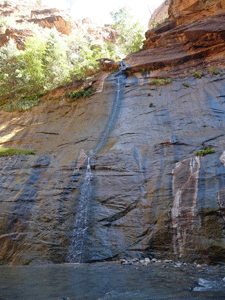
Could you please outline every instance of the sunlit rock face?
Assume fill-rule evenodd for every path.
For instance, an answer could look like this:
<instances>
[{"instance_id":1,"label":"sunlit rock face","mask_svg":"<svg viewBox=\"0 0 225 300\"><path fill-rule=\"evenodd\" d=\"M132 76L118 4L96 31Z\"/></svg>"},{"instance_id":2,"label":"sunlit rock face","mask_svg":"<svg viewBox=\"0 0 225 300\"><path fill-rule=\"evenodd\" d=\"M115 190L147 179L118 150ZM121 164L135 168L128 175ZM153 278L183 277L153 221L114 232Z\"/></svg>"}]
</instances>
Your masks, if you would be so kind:
<instances>
[{"instance_id":1,"label":"sunlit rock face","mask_svg":"<svg viewBox=\"0 0 225 300\"><path fill-rule=\"evenodd\" d=\"M170 2L169 0L165 0L158 8L154 10L148 23L148 28L151 29L168 17L168 13L169 3Z\"/></svg>"},{"instance_id":2,"label":"sunlit rock face","mask_svg":"<svg viewBox=\"0 0 225 300\"><path fill-rule=\"evenodd\" d=\"M177 25L179 25L183 23L194 19L198 19L201 17L205 17L209 16L213 14L217 11L221 9L225 9L225 1L223 0L206 0L202 1L198 0L171 0L170 3L168 12L171 19L172 18L173 18L177 20Z\"/></svg>"},{"instance_id":3,"label":"sunlit rock face","mask_svg":"<svg viewBox=\"0 0 225 300\"><path fill-rule=\"evenodd\" d=\"M189 72L191 68L198 66L198 68L205 68L214 64L221 63L224 65L223 61L225 45L225 1L202 1L192 0L188 1L172 0L169 6L169 17L163 22L145 33L146 38L142 51L130 54L125 60L129 67L129 72L146 71L165 71L163 75L156 72L153 75L160 76L167 76L172 73L183 77L185 71Z\"/></svg>"}]
</instances>

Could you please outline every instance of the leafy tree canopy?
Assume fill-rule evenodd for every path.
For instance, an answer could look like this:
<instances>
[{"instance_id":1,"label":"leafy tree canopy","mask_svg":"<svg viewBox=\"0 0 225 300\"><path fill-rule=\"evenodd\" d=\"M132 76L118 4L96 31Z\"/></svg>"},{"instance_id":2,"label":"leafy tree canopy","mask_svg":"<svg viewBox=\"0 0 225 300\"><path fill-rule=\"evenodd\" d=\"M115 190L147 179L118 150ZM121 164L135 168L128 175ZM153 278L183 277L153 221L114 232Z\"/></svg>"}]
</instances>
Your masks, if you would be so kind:
<instances>
[{"instance_id":1,"label":"leafy tree canopy","mask_svg":"<svg viewBox=\"0 0 225 300\"><path fill-rule=\"evenodd\" d=\"M144 32L145 32L144 28L139 21L134 21L134 17L131 14L131 9L125 6L125 7L121 8L117 11L113 11L110 13L113 20L112 27L118 31L119 35L117 39L120 44L121 49L122 48L124 55L128 55L129 53L138 51L142 48L144 37Z\"/></svg>"}]
</instances>

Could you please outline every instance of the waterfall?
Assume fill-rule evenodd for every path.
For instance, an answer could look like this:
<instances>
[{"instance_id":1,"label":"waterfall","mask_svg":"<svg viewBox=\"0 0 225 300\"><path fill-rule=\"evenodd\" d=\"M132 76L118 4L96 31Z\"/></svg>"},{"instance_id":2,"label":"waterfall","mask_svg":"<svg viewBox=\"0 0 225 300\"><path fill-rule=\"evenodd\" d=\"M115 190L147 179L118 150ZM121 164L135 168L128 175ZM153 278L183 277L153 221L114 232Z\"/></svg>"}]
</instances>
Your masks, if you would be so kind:
<instances>
[{"instance_id":1,"label":"waterfall","mask_svg":"<svg viewBox=\"0 0 225 300\"><path fill-rule=\"evenodd\" d=\"M85 242L87 238L88 222L88 215L92 189L91 181L92 177L91 168L91 157L87 157L87 166L86 171L80 190L80 197L72 233L71 246L69 250L69 262L84 262L84 252ZM121 93L122 89L122 80L123 75L126 71L126 68L123 62L120 62L120 68L118 72L114 75L116 79L116 87L117 85L116 93L111 113L107 123L103 132L96 147L90 152L92 156L96 154L102 147L104 143L107 136L112 129L115 123L120 110L122 97Z\"/></svg>"},{"instance_id":2,"label":"waterfall","mask_svg":"<svg viewBox=\"0 0 225 300\"><path fill-rule=\"evenodd\" d=\"M90 161L90 157L88 157L88 161L86 170L84 178L81 186L80 193L80 197L79 201L76 215L72 234L71 245L69 251L69 261L72 262L79 262L79 263L83 262L84 244L85 241L87 236L88 222L88 215L89 205L91 197L91 188L92 190L91 181L92 177Z\"/></svg>"}]
</instances>

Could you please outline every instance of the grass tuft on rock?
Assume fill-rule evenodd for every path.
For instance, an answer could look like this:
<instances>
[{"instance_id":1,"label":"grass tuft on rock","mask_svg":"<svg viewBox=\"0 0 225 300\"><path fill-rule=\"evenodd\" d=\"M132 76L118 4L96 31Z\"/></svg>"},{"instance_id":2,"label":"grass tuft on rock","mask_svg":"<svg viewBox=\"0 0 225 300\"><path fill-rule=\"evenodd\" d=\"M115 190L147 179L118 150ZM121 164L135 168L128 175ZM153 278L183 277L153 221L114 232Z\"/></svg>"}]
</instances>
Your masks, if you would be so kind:
<instances>
[{"instance_id":1,"label":"grass tuft on rock","mask_svg":"<svg viewBox=\"0 0 225 300\"><path fill-rule=\"evenodd\" d=\"M165 78L163 79L153 80L148 84L151 85L164 86L172 83L172 79L170 78Z\"/></svg>"},{"instance_id":2,"label":"grass tuft on rock","mask_svg":"<svg viewBox=\"0 0 225 300\"><path fill-rule=\"evenodd\" d=\"M203 74L203 72L199 70L195 70L193 74L194 77L200 79L202 78Z\"/></svg>"},{"instance_id":3,"label":"grass tuft on rock","mask_svg":"<svg viewBox=\"0 0 225 300\"><path fill-rule=\"evenodd\" d=\"M184 82L182 82L182 85L187 88L191 87L190 86L190 85Z\"/></svg>"},{"instance_id":4,"label":"grass tuft on rock","mask_svg":"<svg viewBox=\"0 0 225 300\"><path fill-rule=\"evenodd\" d=\"M0 148L0 156L4 156L19 155L34 155L37 154L33 151L27 150L22 150L11 148Z\"/></svg>"},{"instance_id":5,"label":"grass tuft on rock","mask_svg":"<svg viewBox=\"0 0 225 300\"><path fill-rule=\"evenodd\" d=\"M205 150L201 150L195 153L195 156L205 156L206 155L215 153L216 151L209 148Z\"/></svg>"},{"instance_id":6,"label":"grass tuft on rock","mask_svg":"<svg viewBox=\"0 0 225 300\"><path fill-rule=\"evenodd\" d=\"M216 67L217 66L212 66L211 68L210 66L209 72L211 76L221 74L221 70Z\"/></svg>"}]
</instances>

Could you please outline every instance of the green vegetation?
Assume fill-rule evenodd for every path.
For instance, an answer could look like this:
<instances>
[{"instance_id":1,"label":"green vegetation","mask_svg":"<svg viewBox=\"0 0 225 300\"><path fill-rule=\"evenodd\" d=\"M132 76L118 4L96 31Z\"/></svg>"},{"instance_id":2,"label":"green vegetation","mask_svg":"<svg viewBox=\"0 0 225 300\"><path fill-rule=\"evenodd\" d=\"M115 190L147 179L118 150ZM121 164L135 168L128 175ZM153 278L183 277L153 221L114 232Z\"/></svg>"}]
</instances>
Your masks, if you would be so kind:
<instances>
[{"instance_id":1,"label":"green vegetation","mask_svg":"<svg viewBox=\"0 0 225 300\"><path fill-rule=\"evenodd\" d=\"M128 55L129 53L138 51L142 48L144 37L144 35L145 31L143 25L142 27L139 21L133 22L134 18L131 14L130 12L130 8L129 8L125 6L117 11L114 11L110 12L111 16L113 20L112 28L116 29L118 33L117 41L120 45L120 50L124 56Z\"/></svg>"},{"instance_id":2,"label":"green vegetation","mask_svg":"<svg viewBox=\"0 0 225 300\"><path fill-rule=\"evenodd\" d=\"M35 152L34 151L26 150L22 150L10 148L0 148L0 156L4 156L19 155L35 155Z\"/></svg>"},{"instance_id":3,"label":"green vegetation","mask_svg":"<svg viewBox=\"0 0 225 300\"><path fill-rule=\"evenodd\" d=\"M151 93L147 93L149 94L147 95L152 97L153 95Z\"/></svg>"},{"instance_id":4,"label":"green vegetation","mask_svg":"<svg viewBox=\"0 0 225 300\"><path fill-rule=\"evenodd\" d=\"M201 150L195 153L195 156L205 156L206 155L215 153L216 151L209 148L205 150Z\"/></svg>"},{"instance_id":5,"label":"green vegetation","mask_svg":"<svg viewBox=\"0 0 225 300\"><path fill-rule=\"evenodd\" d=\"M34 95L52 90L60 85L68 83L75 79L85 78L99 71L99 62L95 60L102 58L109 58L115 60L119 60L131 52L140 50L144 36L144 31L139 22L135 22L132 17L128 8L124 7L117 12L110 12L113 19L113 27L118 31L117 43L104 42L91 37L89 33L91 29L91 25L85 24L81 27L77 27L70 36L63 36L58 33L56 29L41 29L41 33L38 25L25 22L21 23L16 23L15 15L8 17L0 16L0 27L3 34L7 26L14 24L12 28L18 28L23 25L23 29L31 29L35 34L26 41L24 50L18 50L16 44L12 38L8 44L0 48L0 107L7 111L21 110L19 111L30 109L37 105L41 101L39 97L32 99L27 96ZM42 1L36 0L38 4ZM84 97L89 95L81 95ZM75 99L79 96L74 96Z\"/></svg>"},{"instance_id":6,"label":"green vegetation","mask_svg":"<svg viewBox=\"0 0 225 300\"><path fill-rule=\"evenodd\" d=\"M221 74L220 68L219 70L216 66L212 66L211 68L210 66L209 72L211 76Z\"/></svg>"},{"instance_id":7,"label":"green vegetation","mask_svg":"<svg viewBox=\"0 0 225 300\"><path fill-rule=\"evenodd\" d=\"M155 107L155 105L151 102L149 105L149 107Z\"/></svg>"},{"instance_id":8,"label":"green vegetation","mask_svg":"<svg viewBox=\"0 0 225 300\"><path fill-rule=\"evenodd\" d=\"M9 101L3 106L3 110L7 112L20 111L24 111L32 109L33 107L38 105L41 100L40 99L41 94L34 94L36 95L29 96L25 96L21 99L17 100L18 99L13 99Z\"/></svg>"},{"instance_id":9,"label":"green vegetation","mask_svg":"<svg viewBox=\"0 0 225 300\"><path fill-rule=\"evenodd\" d=\"M78 98L90 97L94 92L95 91L93 87L89 87L91 88L85 89L83 88L79 90L70 92L67 94L65 95L68 97L72 99L73 100L80 99Z\"/></svg>"},{"instance_id":10,"label":"green vegetation","mask_svg":"<svg viewBox=\"0 0 225 300\"><path fill-rule=\"evenodd\" d=\"M203 74L203 72L199 70L195 70L193 74L194 77L200 79L202 78Z\"/></svg>"},{"instance_id":11,"label":"green vegetation","mask_svg":"<svg viewBox=\"0 0 225 300\"><path fill-rule=\"evenodd\" d=\"M187 88L191 87L190 86L190 85L184 82L182 82L182 85Z\"/></svg>"},{"instance_id":12,"label":"green vegetation","mask_svg":"<svg viewBox=\"0 0 225 300\"><path fill-rule=\"evenodd\" d=\"M149 85L153 85L162 86L167 85L172 83L172 79L170 78L166 78L164 79L152 80L149 84Z\"/></svg>"}]
</instances>

